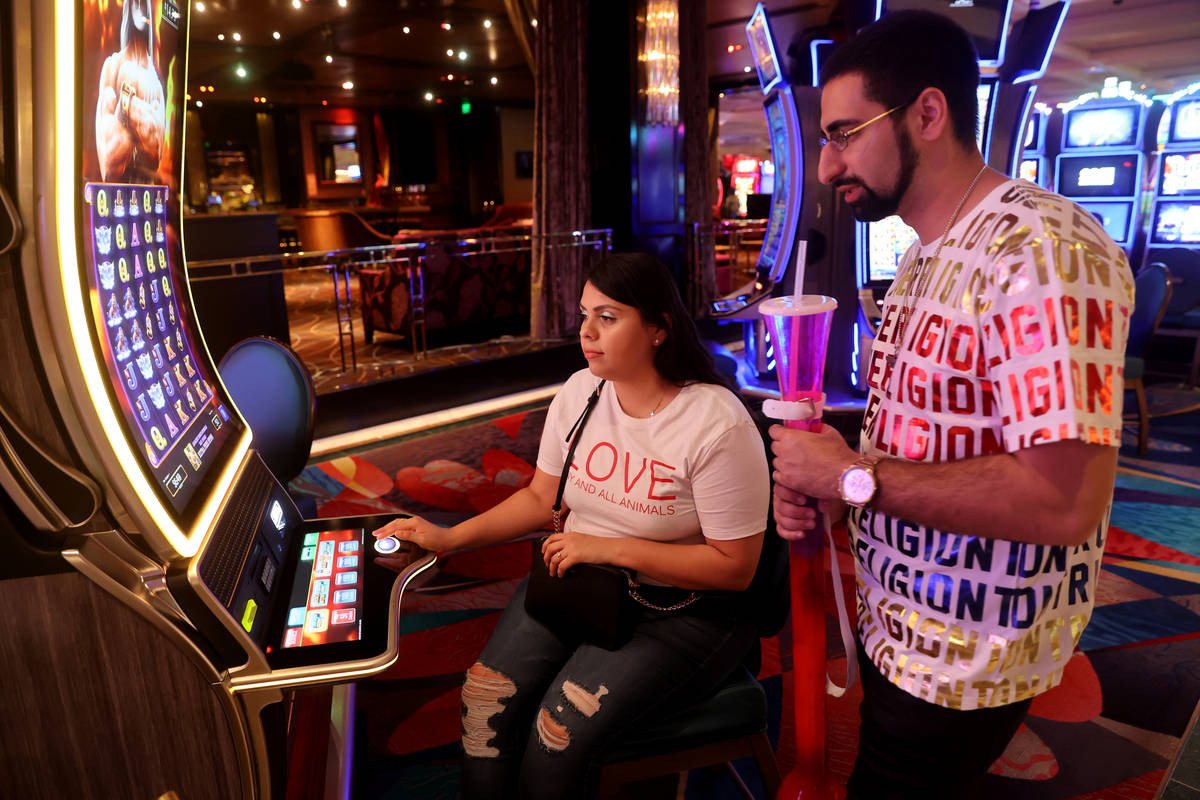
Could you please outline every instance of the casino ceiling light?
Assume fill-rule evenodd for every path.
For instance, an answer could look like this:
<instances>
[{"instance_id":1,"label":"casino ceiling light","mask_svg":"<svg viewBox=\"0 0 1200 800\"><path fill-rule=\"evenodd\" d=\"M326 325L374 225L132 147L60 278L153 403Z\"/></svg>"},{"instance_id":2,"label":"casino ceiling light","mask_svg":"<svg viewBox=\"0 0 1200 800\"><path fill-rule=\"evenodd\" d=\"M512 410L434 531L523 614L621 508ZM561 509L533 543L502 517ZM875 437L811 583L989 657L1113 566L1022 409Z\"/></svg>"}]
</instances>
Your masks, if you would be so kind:
<instances>
[{"instance_id":1,"label":"casino ceiling light","mask_svg":"<svg viewBox=\"0 0 1200 800\"><path fill-rule=\"evenodd\" d=\"M461 61L466 61L468 58L468 53L464 50L460 50L457 54L457 58Z\"/></svg>"},{"instance_id":2,"label":"casino ceiling light","mask_svg":"<svg viewBox=\"0 0 1200 800\"><path fill-rule=\"evenodd\" d=\"M292 0L292 8L299 10L302 6L301 0Z\"/></svg>"},{"instance_id":3,"label":"casino ceiling light","mask_svg":"<svg viewBox=\"0 0 1200 800\"><path fill-rule=\"evenodd\" d=\"M232 35L232 39L236 42L240 42L241 40L241 34L238 32L234 32Z\"/></svg>"},{"instance_id":4,"label":"casino ceiling light","mask_svg":"<svg viewBox=\"0 0 1200 800\"><path fill-rule=\"evenodd\" d=\"M355 85L353 81L348 80L343 82L342 87L343 89L348 91L354 89Z\"/></svg>"},{"instance_id":5,"label":"casino ceiling light","mask_svg":"<svg viewBox=\"0 0 1200 800\"><path fill-rule=\"evenodd\" d=\"M243 79L247 77L247 71L244 66L245 65L240 64L235 68L235 73L238 77Z\"/></svg>"},{"instance_id":6,"label":"casino ceiling light","mask_svg":"<svg viewBox=\"0 0 1200 800\"><path fill-rule=\"evenodd\" d=\"M226 36L222 33L218 33L217 37L219 41L224 41Z\"/></svg>"},{"instance_id":7,"label":"casino ceiling light","mask_svg":"<svg viewBox=\"0 0 1200 800\"><path fill-rule=\"evenodd\" d=\"M483 22L483 26L490 29L492 26L492 21L489 19L484 19Z\"/></svg>"},{"instance_id":8,"label":"casino ceiling light","mask_svg":"<svg viewBox=\"0 0 1200 800\"><path fill-rule=\"evenodd\" d=\"M330 54L326 54L325 57L325 62L328 63L332 63L333 61L333 56Z\"/></svg>"},{"instance_id":9,"label":"casino ceiling light","mask_svg":"<svg viewBox=\"0 0 1200 800\"><path fill-rule=\"evenodd\" d=\"M411 28L408 26L403 26L402 31L403 33L407 35L411 33Z\"/></svg>"},{"instance_id":10,"label":"casino ceiling light","mask_svg":"<svg viewBox=\"0 0 1200 800\"><path fill-rule=\"evenodd\" d=\"M445 54L449 57L453 57L455 53L456 52L452 49L447 49Z\"/></svg>"},{"instance_id":11,"label":"casino ceiling light","mask_svg":"<svg viewBox=\"0 0 1200 800\"><path fill-rule=\"evenodd\" d=\"M199 2L199 1L195 3L195 8L197 12L202 13L206 11L206 6L204 2Z\"/></svg>"},{"instance_id":12,"label":"casino ceiling light","mask_svg":"<svg viewBox=\"0 0 1200 800\"><path fill-rule=\"evenodd\" d=\"M443 22L440 26L442 30L447 31L452 30L452 25L448 22Z\"/></svg>"},{"instance_id":13,"label":"casino ceiling light","mask_svg":"<svg viewBox=\"0 0 1200 800\"><path fill-rule=\"evenodd\" d=\"M273 31L272 35L274 40L279 40L281 39L281 35L279 31Z\"/></svg>"},{"instance_id":14,"label":"casino ceiling light","mask_svg":"<svg viewBox=\"0 0 1200 800\"><path fill-rule=\"evenodd\" d=\"M338 6L342 8L346 8L348 5L348 0L338 0Z\"/></svg>"},{"instance_id":15,"label":"casino ceiling light","mask_svg":"<svg viewBox=\"0 0 1200 800\"><path fill-rule=\"evenodd\" d=\"M490 84L494 86L498 84L498 77L494 76L493 75L490 79Z\"/></svg>"},{"instance_id":16,"label":"casino ceiling light","mask_svg":"<svg viewBox=\"0 0 1200 800\"><path fill-rule=\"evenodd\" d=\"M431 92L426 92L423 97L427 102L430 101L434 100L435 95Z\"/></svg>"},{"instance_id":17,"label":"casino ceiling light","mask_svg":"<svg viewBox=\"0 0 1200 800\"><path fill-rule=\"evenodd\" d=\"M195 104L197 108L202 108L204 104L202 100L196 100Z\"/></svg>"}]
</instances>

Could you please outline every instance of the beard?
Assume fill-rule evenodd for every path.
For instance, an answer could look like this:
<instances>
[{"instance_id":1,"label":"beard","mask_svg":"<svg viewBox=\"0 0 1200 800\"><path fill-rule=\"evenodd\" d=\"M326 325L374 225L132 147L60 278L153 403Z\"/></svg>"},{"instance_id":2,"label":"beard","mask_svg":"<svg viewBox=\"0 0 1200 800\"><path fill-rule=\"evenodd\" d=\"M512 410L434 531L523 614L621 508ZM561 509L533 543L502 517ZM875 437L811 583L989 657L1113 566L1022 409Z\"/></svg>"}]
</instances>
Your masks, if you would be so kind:
<instances>
[{"instance_id":1,"label":"beard","mask_svg":"<svg viewBox=\"0 0 1200 800\"><path fill-rule=\"evenodd\" d=\"M860 197L849 205L854 216L859 222L875 222L896 214L900 203L910 186L918 163L918 156L907 130L902 127L897 127L897 144L899 152L899 166L894 188L890 192L882 193L877 192L860 180L851 178L833 182L834 189L842 186L856 185L861 188Z\"/></svg>"}]
</instances>

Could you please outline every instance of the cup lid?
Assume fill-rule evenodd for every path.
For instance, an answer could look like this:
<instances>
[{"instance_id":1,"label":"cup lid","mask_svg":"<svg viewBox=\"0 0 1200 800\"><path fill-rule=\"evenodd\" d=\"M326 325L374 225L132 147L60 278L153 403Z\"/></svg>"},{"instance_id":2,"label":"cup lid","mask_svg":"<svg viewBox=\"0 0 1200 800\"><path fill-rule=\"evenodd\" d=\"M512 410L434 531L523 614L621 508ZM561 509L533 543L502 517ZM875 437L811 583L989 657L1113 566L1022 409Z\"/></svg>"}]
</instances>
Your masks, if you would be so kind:
<instances>
[{"instance_id":1,"label":"cup lid","mask_svg":"<svg viewBox=\"0 0 1200 800\"><path fill-rule=\"evenodd\" d=\"M790 295L770 298L762 302L759 306L760 313L764 315L781 316L801 316L834 311L837 307L837 300L831 297L822 295Z\"/></svg>"}]
</instances>

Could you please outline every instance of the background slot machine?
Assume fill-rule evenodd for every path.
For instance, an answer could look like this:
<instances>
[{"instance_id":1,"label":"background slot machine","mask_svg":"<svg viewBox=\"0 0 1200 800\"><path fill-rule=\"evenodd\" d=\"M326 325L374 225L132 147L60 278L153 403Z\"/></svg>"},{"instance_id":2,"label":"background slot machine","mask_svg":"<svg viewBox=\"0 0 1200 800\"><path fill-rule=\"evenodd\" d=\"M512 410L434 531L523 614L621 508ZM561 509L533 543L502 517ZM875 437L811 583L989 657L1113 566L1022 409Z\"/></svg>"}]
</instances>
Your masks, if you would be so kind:
<instances>
[{"instance_id":1,"label":"background slot machine","mask_svg":"<svg viewBox=\"0 0 1200 800\"><path fill-rule=\"evenodd\" d=\"M11 3L12 40L27 46L2 49L3 72L12 79L13 102L3 104L3 139L15 169L0 192L14 234L0 255L0 315L5 321L0 361L7 378L0 390L0 600L7 612L0 639L7 675L0 687L1 746L8 757L0 764L0 796L156 797L170 790L190 799L283 796L286 767L286 692L295 687L346 682L385 669L398 658L397 610L401 593L433 565L432 554L409 551L410 566L399 575L375 564L368 551L377 517L304 521L287 493L254 452L252 434L227 395L197 324L187 280L180 212L188 6L171 0L54 0Z\"/></svg>"},{"instance_id":2,"label":"background slot machine","mask_svg":"<svg viewBox=\"0 0 1200 800\"><path fill-rule=\"evenodd\" d=\"M1148 249L1175 248L1200 248L1200 86L1192 86L1187 92L1172 100L1163 117L1167 128L1164 146L1159 156L1148 244Z\"/></svg>"},{"instance_id":3,"label":"background slot machine","mask_svg":"<svg viewBox=\"0 0 1200 800\"><path fill-rule=\"evenodd\" d=\"M1051 112L1049 108L1040 104L1036 104L1029 116L1022 142L1023 143L1017 177L1039 185L1045 188L1053 188L1050 181L1051 177L1048 170L1046 150L1047 126Z\"/></svg>"},{"instance_id":4,"label":"background slot machine","mask_svg":"<svg viewBox=\"0 0 1200 800\"><path fill-rule=\"evenodd\" d=\"M1115 78L1108 78L1101 94L1087 95L1063 106L1061 149L1055 164L1055 187L1059 193L1075 201L1098 220L1116 243L1126 250L1134 263L1135 235L1141 224L1140 212L1145 166L1145 140L1151 101L1132 92L1127 81L1120 85Z\"/></svg>"},{"instance_id":5,"label":"background slot machine","mask_svg":"<svg viewBox=\"0 0 1200 800\"><path fill-rule=\"evenodd\" d=\"M832 193L816 180L817 152L815 131L819 128L819 96L813 87L791 86L779 60L766 13L760 2L755 9L746 29L762 92L773 170L767 228L757 260L753 279L711 303L711 315L719 321L738 321L744 324L745 360L754 378L770 381L774 368L767 332L756 306L769 297L793 293L798 260L804 258L809 266L826 262L823 244L827 239L828 214L822 216L820 208L831 208ZM798 247L798 240L806 241L806 247Z\"/></svg>"},{"instance_id":6,"label":"background slot machine","mask_svg":"<svg viewBox=\"0 0 1200 800\"><path fill-rule=\"evenodd\" d=\"M1013 176L1020 169L1021 135L1032 109L1038 80L1043 76L1069 6L1069 0L1032 11L1010 30L1012 0L979 0L970 4L951 3L946 0L881 0L877 7L880 16L899 10L917 9L934 11L953 18L970 34L979 56L981 78L977 93L978 118L977 145L990 167ZM846 305L855 309L855 318L846 328L849 332L849 383L859 394L867 391L865 366L881 316L882 301L908 248L917 240L916 232L895 215L876 222L851 222L842 227L853 244L851 255L856 265L853 296L843 298ZM838 214L849 217L848 209L838 206Z\"/></svg>"}]
</instances>

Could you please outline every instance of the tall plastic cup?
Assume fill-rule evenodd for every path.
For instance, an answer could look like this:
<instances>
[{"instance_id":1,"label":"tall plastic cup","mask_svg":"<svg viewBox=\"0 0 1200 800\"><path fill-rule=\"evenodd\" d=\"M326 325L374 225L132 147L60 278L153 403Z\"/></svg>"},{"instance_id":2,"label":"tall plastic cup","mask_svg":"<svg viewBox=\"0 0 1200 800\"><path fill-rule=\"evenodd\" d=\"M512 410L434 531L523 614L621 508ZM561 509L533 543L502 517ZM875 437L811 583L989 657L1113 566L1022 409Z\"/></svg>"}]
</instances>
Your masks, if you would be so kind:
<instances>
[{"instance_id":1,"label":"tall plastic cup","mask_svg":"<svg viewBox=\"0 0 1200 800\"><path fill-rule=\"evenodd\" d=\"M768 322L771 332L782 401L811 404L815 414L808 420L787 419L785 425L815 431L820 425L820 410L823 400L823 376L829 335L837 301L831 297L820 295L801 295L771 298L760 304L760 312Z\"/></svg>"},{"instance_id":2,"label":"tall plastic cup","mask_svg":"<svg viewBox=\"0 0 1200 800\"><path fill-rule=\"evenodd\" d=\"M801 539L790 542L790 581L791 589L793 662L791 696L794 724L794 761L775 797L790 800L826 800L840 795L827 770L825 718L826 663L824 585L823 533L820 526ZM823 403L823 376L829 335L837 301L821 294L772 298L760 304L760 312L768 323L774 349L785 425L815 432L820 426Z\"/></svg>"}]
</instances>

